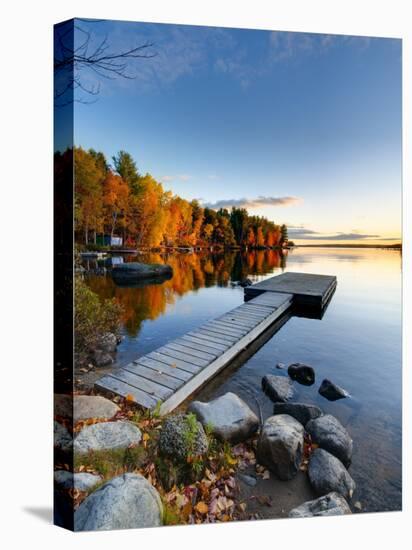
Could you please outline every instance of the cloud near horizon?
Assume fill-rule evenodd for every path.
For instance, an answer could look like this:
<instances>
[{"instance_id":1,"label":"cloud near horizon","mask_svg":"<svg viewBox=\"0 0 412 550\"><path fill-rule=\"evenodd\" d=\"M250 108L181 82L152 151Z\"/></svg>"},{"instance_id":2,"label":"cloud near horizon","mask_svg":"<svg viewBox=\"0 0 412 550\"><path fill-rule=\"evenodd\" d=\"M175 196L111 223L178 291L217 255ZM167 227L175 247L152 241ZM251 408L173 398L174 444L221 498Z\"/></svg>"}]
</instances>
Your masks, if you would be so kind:
<instances>
[{"instance_id":1,"label":"cloud near horizon","mask_svg":"<svg viewBox=\"0 0 412 550\"><path fill-rule=\"evenodd\" d=\"M288 231L289 237L293 239L316 240L331 240L335 241L372 239L387 240L392 240L390 239L384 239L381 235L375 234L366 234L358 232L348 232L350 233L339 232L334 234L324 235L316 231L305 228L301 226L289 226Z\"/></svg>"},{"instance_id":2,"label":"cloud near horizon","mask_svg":"<svg viewBox=\"0 0 412 550\"><path fill-rule=\"evenodd\" d=\"M258 208L268 206L288 206L302 202L303 199L296 197L269 197L259 196L259 197L250 199L246 198L232 199L224 199L211 203L203 203L203 207L205 207L217 210L221 208L230 208L234 207L241 208Z\"/></svg>"}]
</instances>

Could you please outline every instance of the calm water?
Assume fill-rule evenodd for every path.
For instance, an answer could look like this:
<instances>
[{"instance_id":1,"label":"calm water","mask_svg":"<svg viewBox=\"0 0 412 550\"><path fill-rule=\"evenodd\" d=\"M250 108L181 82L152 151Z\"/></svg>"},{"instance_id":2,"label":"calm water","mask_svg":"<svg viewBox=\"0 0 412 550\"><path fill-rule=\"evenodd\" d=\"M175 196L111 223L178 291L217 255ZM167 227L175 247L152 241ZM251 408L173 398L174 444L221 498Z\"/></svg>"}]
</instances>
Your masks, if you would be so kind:
<instances>
[{"instance_id":1,"label":"calm water","mask_svg":"<svg viewBox=\"0 0 412 550\"><path fill-rule=\"evenodd\" d=\"M350 471L358 486L354 499L360 501L364 511L400 510L401 505L401 256L398 251L366 249L344 249L300 248L290 252L286 259L274 251L260 251L243 255L236 253L213 255L207 253L139 256L139 260L171 263L174 269L174 278L162 284L139 288L120 288L115 286L110 275L89 277L90 286L102 296L115 297L124 305L123 341L118 349L117 359L119 366L145 354L243 302L243 289L231 286L231 282L248 275L254 282L287 270L338 276L338 286L322 320L293 317L253 356L236 370L228 369L203 389L197 397L206 400L229 391L237 392L256 412L258 400L265 418L271 415L273 404L261 391L261 377L267 373L286 375L275 367L277 363L305 362L316 369L317 383L311 387L297 386L296 400L317 404L325 411L337 416L350 432L354 441L354 455ZM330 403L316 392L323 377L329 378L349 391L353 398Z\"/></svg>"}]
</instances>

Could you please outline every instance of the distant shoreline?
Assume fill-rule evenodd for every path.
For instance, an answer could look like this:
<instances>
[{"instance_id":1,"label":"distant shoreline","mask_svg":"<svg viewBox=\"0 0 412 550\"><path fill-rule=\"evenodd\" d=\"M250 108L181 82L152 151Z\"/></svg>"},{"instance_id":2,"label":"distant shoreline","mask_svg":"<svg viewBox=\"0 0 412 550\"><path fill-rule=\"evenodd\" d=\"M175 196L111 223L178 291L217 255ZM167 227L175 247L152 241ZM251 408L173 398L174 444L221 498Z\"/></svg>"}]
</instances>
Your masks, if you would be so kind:
<instances>
[{"instance_id":1,"label":"distant shoreline","mask_svg":"<svg viewBox=\"0 0 412 550\"><path fill-rule=\"evenodd\" d=\"M402 244L400 243L391 245L369 244L307 244L303 245L295 244L293 248L313 247L320 248L364 248L385 249L402 250Z\"/></svg>"}]
</instances>

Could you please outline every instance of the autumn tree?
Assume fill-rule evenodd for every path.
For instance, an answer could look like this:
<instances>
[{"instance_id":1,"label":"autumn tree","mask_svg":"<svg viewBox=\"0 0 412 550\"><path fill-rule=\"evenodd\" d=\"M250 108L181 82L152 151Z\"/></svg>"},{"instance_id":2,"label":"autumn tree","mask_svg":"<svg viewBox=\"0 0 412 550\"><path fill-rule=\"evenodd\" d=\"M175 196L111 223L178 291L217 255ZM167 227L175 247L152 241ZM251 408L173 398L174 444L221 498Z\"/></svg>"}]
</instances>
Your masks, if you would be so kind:
<instances>
[{"instance_id":1,"label":"autumn tree","mask_svg":"<svg viewBox=\"0 0 412 550\"><path fill-rule=\"evenodd\" d=\"M125 228L125 224L128 207L129 189L128 185L120 176L109 171L103 183L103 202L105 214L105 224L109 229L112 238L117 227Z\"/></svg>"},{"instance_id":2,"label":"autumn tree","mask_svg":"<svg viewBox=\"0 0 412 550\"><path fill-rule=\"evenodd\" d=\"M139 180L140 178L136 164L132 157L128 152L121 150L114 156L112 158L114 168L118 175L120 175L125 182L129 185L131 192L135 194L139 192Z\"/></svg>"}]
</instances>

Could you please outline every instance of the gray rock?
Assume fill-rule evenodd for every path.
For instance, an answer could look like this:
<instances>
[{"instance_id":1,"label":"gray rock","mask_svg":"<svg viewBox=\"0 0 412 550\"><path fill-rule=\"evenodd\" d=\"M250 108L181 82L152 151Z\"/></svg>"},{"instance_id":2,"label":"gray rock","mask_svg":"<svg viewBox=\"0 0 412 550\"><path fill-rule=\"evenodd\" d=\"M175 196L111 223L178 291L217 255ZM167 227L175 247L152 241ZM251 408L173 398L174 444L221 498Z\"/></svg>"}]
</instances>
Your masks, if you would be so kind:
<instances>
[{"instance_id":1,"label":"gray rock","mask_svg":"<svg viewBox=\"0 0 412 550\"><path fill-rule=\"evenodd\" d=\"M69 489L73 488L80 491L88 491L102 481L101 477L97 475L85 472L74 473L64 470L58 470L54 472L54 480L56 484L65 489Z\"/></svg>"},{"instance_id":2,"label":"gray rock","mask_svg":"<svg viewBox=\"0 0 412 550\"><path fill-rule=\"evenodd\" d=\"M318 407L314 405L301 403L274 403L273 415L282 414L287 414L293 417L304 426L312 419L320 417L322 414L322 410Z\"/></svg>"},{"instance_id":3,"label":"gray rock","mask_svg":"<svg viewBox=\"0 0 412 550\"><path fill-rule=\"evenodd\" d=\"M353 442L349 434L342 424L332 415L327 414L315 419L309 421L306 426L306 430L311 436L312 440L322 448L335 456L347 467L349 466L352 458Z\"/></svg>"},{"instance_id":4,"label":"gray rock","mask_svg":"<svg viewBox=\"0 0 412 550\"><path fill-rule=\"evenodd\" d=\"M356 486L356 484L340 460L323 449L317 448L312 452L309 463L308 472L310 482L317 494L324 495L333 492L337 492L347 499L351 499Z\"/></svg>"},{"instance_id":5,"label":"gray rock","mask_svg":"<svg viewBox=\"0 0 412 550\"><path fill-rule=\"evenodd\" d=\"M168 418L163 423L159 437L159 450L165 455L177 460L186 462L188 456L197 456L205 454L208 449L208 440L203 427L194 414L189 415L179 414Z\"/></svg>"},{"instance_id":6,"label":"gray rock","mask_svg":"<svg viewBox=\"0 0 412 550\"><path fill-rule=\"evenodd\" d=\"M54 420L54 447L59 450L65 452L71 451L73 444L73 440L72 436L65 426Z\"/></svg>"},{"instance_id":7,"label":"gray rock","mask_svg":"<svg viewBox=\"0 0 412 550\"><path fill-rule=\"evenodd\" d=\"M289 517L294 518L298 518L320 516L330 516L350 514L352 513L345 499L339 494L335 492L331 492L326 495L319 497L318 499L306 502L299 506L293 509L289 513Z\"/></svg>"},{"instance_id":8,"label":"gray rock","mask_svg":"<svg viewBox=\"0 0 412 550\"><path fill-rule=\"evenodd\" d=\"M301 462L304 440L304 428L296 419L288 415L283 414L269 417L265 422L261 431L257 446L257 459L259 463L265 465L282 480L287 480L293 478L297 473Z\"/></svg>"},{"instance_id":9,"label":"gray rock","mask_svg":"<svg viewBox=\"0 0 412 550\"><path fill-rule=\"evenodd\" d=\"M268 374L262 378L262 389L269 397L273 402L285 402L289 400L293 395L294 391L292 383L290 379L284 376L280 376Z\"/></svg>"},{"instance_id":10,"label":"gray rock","mask_svg":"<svg viewBox=\"0 0 412 550\"><path fill-rule=\"evenodd\" d=\"M85 426L79 433L75 439L73 444L75 453L85 453L92 451L109 450L127 448L130 446L136 445L140 442L142 435L140 430L134 424L127 422L120 421L118 422L104 422Z\"/></svg>"},{"instance_id":11,"label":"gray rock","mask_svg":"<svg viewBox=\"0 0 412 550\"><path fill-rule=\"evenodd\" d=\"M331 401L334 401L340 399L345 398L350 396L348 392L342 388L333 383L329 379L324 379L318 391L322 396Z\"/></svg>"},{"instance_id":12,"label":"gray rock","mask_svg":"<svg viewBox=\"0 0 412 550\"><path fill-rule=\"evenodd\" d=\"M117 337L116 335L110 332L107 332L100 337L97 348L101 350L102 351L108 353L112 353L116 351L118 342Z\"/></svg>"},{"instance_id":13,"label":"gray rock","mask_svg":"<svg viewBox=\"0 0 412 550\"><path fill-rule=\"evenodd\" d=\"M74 410L74 422L77 422L81 420L86 420L94 418L101 420L108 420L114 417L120 409L117 405L108 399L98 396L76 395L74 398L73 406Z\"/></svg>"},{"instance_id":14,"label":"gray rock","mask_svg":"<svg viewBox=\"0 0 412 550\"><path fill-rule=\"evenodd\" d=\"M102 367L107 366L113 363L114 362L113 358L110 354L99 349L95 349L93 353L93 360L96 366L98 367Z\"/></svg>"},{"instance_id":15,"label":"gray rock","mask_svg":"<svg viewBox=\"0 0 412 550\"><path fill-rule=\"evenodd\" d=\"M163 509L160 497L155 488L140 474L127 473L112 479L90 495L85 499L74 514L74 525L75 531L88 531L122 529L148 527L154 527L162 525Z\"/></svg>"},{"instance_id":16,"label":"gray rock","mask_svg":"<svg viewBox=\"0 0 412 550\"><path fill-rule=\"evenodd\" d=\"M196 415L197 419L202 423L204 427L209 426L213 434L220 439L234 443L238 443L252 436L259 429L259 419L244 401L234 393L229 392L224 395L215 399L208 403L204 403L199 401L194 401L190 406L188 410Z\"/></svg>"},{"instance_id":17,"label":"gray rock","mask_svg":"<svg viewBox=\"0 0 412 550\"><path fill-rule=\"evenodd\" d=\"M54 399L54 409L55 415L70 419L75 423L81 420L86 420L94 418L101 420L110 420L121 409L111 401L103 397L99 396L77 395L73 396L64 394L55 394Z\"/></svg>"},{"instance_id":18,"label":"gray rock","mask_svg":"<svg viewBox=\"0 0 412 550\"><path fill-rule=\"evenodd\" d=\"M288 373L291 378L301 384L309 386L314 384L315 380L315 372L313 368L307 365L299 363L295 363L288 366Z\"/></svg>"}]
</instances>

